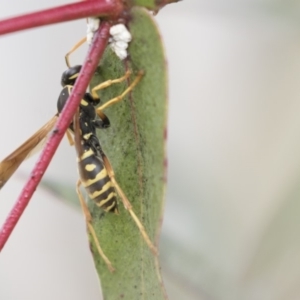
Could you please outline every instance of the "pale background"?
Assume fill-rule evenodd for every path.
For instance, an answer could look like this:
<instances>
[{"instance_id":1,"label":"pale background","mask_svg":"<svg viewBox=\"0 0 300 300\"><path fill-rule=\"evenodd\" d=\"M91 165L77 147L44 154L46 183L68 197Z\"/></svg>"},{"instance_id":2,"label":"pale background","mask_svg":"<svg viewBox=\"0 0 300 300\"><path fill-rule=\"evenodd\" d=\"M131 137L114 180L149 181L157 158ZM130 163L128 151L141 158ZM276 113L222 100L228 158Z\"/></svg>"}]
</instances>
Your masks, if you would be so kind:
<instances>
[{"instance_id":1,"label":"pale background","mask_svg":"<svg viewBox=\"0 0 300 300\"><path fill-rule=\"evenodd\" d=\"M166 288L171 300L242 299L249 300L300 299L300 209L298 204L300 181L300 4L294 1L247 0L243 1L191 0L165 7L156 18L163 36L168 60L170 81L168 155L169 161L167 198L161 243L161 259ZM99 299L100 292L86 240L84 221L81 214L65 201L42 189L38 189L25 213L0 256L0 300ZM55 105L60 89L60 76L65 67L63 56L85 32L85 20L80 20L0 37L0 135L1 139L0 158L4 157L46 122L55 112ZM77 177L74 151L64 140L47 172L47 177L73 184ZM23 185L24 179L33 167L36 157L24 164L0 193L0 224L4 221ZM0 18L63 4L69 1L54 0L8 1L0 0ZM82 63L85 49L71 57L74 63Z\"/></svg>"}]
</instances>

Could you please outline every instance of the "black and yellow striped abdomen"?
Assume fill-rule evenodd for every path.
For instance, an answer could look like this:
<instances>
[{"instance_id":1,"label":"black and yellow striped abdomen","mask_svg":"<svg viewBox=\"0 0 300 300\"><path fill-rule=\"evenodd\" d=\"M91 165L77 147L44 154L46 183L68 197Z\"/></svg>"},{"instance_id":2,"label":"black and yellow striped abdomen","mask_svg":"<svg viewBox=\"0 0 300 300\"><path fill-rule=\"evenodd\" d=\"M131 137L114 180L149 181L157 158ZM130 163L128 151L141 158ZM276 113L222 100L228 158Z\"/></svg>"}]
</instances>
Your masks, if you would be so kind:
<instances>
[{"instance_id":1,"label":"black and yellow striped abdomen","mask_svg":"<svg viewBox=\"0 0 300 300\"><path fill-rule=\"evenodd\" d=\"M96 205L100 207L107 212L111 212L118 213L116 194L114 187L110 179L106 169L103 163L102 157L95 154L91 147L85 145L83 154L78 159L78 169L82 185L84 186L90 198L95 201Z\"/></svg>"}]
</instances>

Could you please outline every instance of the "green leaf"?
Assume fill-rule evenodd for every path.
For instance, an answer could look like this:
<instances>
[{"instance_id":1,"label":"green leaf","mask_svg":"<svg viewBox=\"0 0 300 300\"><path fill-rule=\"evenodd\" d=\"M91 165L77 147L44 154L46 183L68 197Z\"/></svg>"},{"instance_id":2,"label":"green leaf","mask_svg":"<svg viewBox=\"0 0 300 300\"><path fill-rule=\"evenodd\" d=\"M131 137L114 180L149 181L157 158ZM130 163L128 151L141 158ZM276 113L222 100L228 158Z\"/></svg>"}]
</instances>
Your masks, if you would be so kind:
<instances>
[{"instance_id":1,"label":"green leaf","mask_svg":"<svg viewBox=\"0 0 300 300\"><path fill-rule=\"evenodd\" d=\"M130 58L128 63L121 62L108 48L93 81L92 86L109 79L119 78L124 75L125 70L128 66L135 74L142 69L146 73L130 95L120 102L106 109L105 112L111 121L111 125L109 129L99 131L100 142L114 169L116 179L133 206L135 212L144 225L151 240L157 243L162 220L162 216L165 187L165 138L167 105L166 101L167 93L167 83L166 64L160 35L152 18L145 10L134 8L132 14L129 25L133 38L129 48ZM115 273L110 273L102 258L98 254L91 238L92 250L97 271L100 276L104 299L153 299L157 300L166 298L161 278L158 260L149 249L130 215L124 208L123 204L119 201L120 216L110 213L104 213L90 201L89 206L92 213L94 227L103 250L116 269ZM102 103L120 94L125 90L127 83L114 85L99 92ZM132 75L131 81L136 77Z\"/></svg>"}]
</instances>

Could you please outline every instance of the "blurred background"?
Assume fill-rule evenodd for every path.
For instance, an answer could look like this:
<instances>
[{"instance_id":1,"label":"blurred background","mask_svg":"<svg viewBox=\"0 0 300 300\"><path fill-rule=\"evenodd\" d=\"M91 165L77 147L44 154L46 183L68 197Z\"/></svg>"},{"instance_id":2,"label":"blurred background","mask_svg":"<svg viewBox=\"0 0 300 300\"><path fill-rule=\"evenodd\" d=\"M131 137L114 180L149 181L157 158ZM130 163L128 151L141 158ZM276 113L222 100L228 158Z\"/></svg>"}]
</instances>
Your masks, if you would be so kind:
<instances>
[{"instance_id":1,"label":"blurred background","mask_svg":"<svg viewBox=\"0 0 300 300\"><path fill-rule=\"evenodd\" d=\"M170 85L169 89L168 184L166 207L161 239L161 263L165 285L170 299L205 300L300 299L300 102L299 97L300 75L300 3L296 1L243 0L190 0L167 6L156 16L164 41L168 61ZM39 188L0 257L0 300L47 299L97 300L100 296L99 286L87 245L84 221L80 211L66 201L45 189ZM60 92L60 75L65 68L64 55L85 33L85 21L81 20L12 34L0 38L0 69L1 101L0 133L1 141L0 154L1 160L52 117L55 112L53 104ZM74 150L64 140L44 177L73 185L77 178ZM4 221L37 157L26 162L0 193L0 225ZM11 16L72 2L59 0L30 0L14 2L0 1L0 19ZM83 49L70 58L75 63L81 63L87 49Z\"/></svg>"}]
</instances>

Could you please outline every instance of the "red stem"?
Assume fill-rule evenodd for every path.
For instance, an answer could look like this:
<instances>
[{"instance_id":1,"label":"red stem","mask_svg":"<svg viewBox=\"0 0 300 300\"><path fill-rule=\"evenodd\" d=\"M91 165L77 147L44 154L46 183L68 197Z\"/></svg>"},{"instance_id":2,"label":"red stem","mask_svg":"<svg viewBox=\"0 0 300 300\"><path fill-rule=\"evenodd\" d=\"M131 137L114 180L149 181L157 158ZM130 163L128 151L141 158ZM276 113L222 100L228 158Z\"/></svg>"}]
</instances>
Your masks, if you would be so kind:
<instances>
[{"instance_id":1,"label":"red stem","mask_svg":"<svg viewBox=\"0 0 300 300\"><path fill-rule=\"evenodd\" d=\"M57 7L37 12L15 17L0 21L0 35L22 30L36 27L46 25L62 22L83 18L95 16L100 16L104 17L106 16L115 17L119 15L122 10L122 6L121 1L109 0L94 0L92 1L85 1L81 2Z\"/></svg>"},{"instance_id":2,"label":"red stem","mask_svg":"<svg viewBox=\"0 0 300 300\"><path fill-rule=\"evenodd\" d=\"M52 158L69 125L82 98L102 56L108 41L110 25L108 22L104 21L95 35L93 41L72 92L63 110L60 115L55 128L48 140L46 145L29 178L18 199L0 231L0 251L1 251L29 202Z\"/></svg>"}]
</instances>

